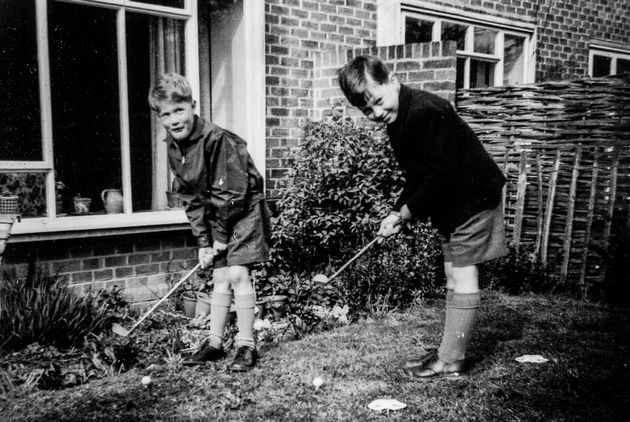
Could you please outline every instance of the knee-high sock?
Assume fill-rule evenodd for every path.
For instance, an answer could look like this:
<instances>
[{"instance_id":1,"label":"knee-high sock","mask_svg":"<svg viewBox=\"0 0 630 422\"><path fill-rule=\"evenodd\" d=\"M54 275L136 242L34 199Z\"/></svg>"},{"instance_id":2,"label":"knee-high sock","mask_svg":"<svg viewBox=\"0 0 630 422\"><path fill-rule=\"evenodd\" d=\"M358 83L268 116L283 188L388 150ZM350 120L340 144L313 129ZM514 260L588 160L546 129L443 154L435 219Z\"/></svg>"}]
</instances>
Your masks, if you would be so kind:
<instances>
[{"instance_id":1,"label":"knee-high sock","mask_svg":"<svg viewBox=\"0 0 630 422\"><path fill-rule=\"evenodd\" d=\"M467 294L454 293L449 304L447 300L445 323L442 341L438 351L438 358L444 362L451 363L464 359L466 350L472 331L477 310L480 304L480 292Z\"/></svg>"},{"instance_id":2,"label":"knee-high sock","mask_svg":"<svg viewBox=\"0 0 630 422\"><path fill-rule=\"evenodd\" d=\"M223 341L223 337L232 300L233 294L232 292L228 293L221 293L213 292L211 297L210 320L210 346L217 348L221 348Z\"/></svg>"},{"instance_id":3,"label":"knee-high sock","mask_svg":"<svg viewBox=\"0 0 630 422\"><path fill-rule=\"evenodd\" d=\"M253 293L252 294L242 295L235 295L234 299L237 316L237 321L238 335L236 341L236 347L246 346L255 347L253 327L255 316L255 297Z\"/></svg>"}]
</instances>

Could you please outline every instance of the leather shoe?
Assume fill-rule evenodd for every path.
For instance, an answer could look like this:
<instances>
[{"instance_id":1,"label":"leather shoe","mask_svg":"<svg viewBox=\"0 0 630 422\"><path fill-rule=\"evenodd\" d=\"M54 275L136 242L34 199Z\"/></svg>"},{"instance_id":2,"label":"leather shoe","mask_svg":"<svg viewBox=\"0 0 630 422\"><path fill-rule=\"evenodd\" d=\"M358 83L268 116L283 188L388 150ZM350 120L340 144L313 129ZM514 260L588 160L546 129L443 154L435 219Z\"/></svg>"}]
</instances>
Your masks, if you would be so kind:
<instances>
[{"instance_id":1,"label":"leather shoe","mask_svg":"<svg viewBox=\"0 0 630 422\"><path fill-rule=\"evenodd\" d=\"M424 380L440 378L447 378L457 377L466 371L465 360L459 360L452 363L448 363L441 361L436 355L422 364L404 368L403 370L405 374L414 378Z\"/></svg>"},{"instance_id":2,"label":"leather shoe","mask_svg":"<svg viewBox=\"0 0 630 422\"><path fill-rule=\"evenodd\" d=\"M183 361L183 365L190 366L199 365L205 362L210 362L219 360L225 356L225 351L221 348L216 348L209 345L209 343L205 343L199 350L187 359Z\"/></svg>"},{"instance_id":3,"label":"leather shoe","mask_svg":"<svg viewBox=\"0 0 630 422\"><path fill-rule=\"evenodd\" d=\"M245 372L250 370L255 367L258 358L256 349L252 347L248 346L242 346L237 349L235 357L231 365L230 370L234 372Z\"/></svg>"},{"instance_id":4,"label":"leather shoe","mask_svg":"<svg viewBox=\"0 0 630 422\"><path fill-rule=\"evenodd\" d=\"M420 366L433 357L437 355L435 349L427 349L429 350L425 350L425 353L412 358L404 362L404 368L416 366Z\"/></svg>"}]
</instances>

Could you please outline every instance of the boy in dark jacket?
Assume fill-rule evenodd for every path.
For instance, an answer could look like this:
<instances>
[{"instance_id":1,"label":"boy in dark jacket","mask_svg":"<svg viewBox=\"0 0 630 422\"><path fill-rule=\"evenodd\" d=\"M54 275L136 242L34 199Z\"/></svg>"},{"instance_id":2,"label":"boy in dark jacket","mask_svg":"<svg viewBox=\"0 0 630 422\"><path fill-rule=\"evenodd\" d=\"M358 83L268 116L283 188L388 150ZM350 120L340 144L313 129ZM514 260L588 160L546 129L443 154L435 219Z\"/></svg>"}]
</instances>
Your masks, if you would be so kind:
<instances>
[{"instance_id":1,"label":"boy in dark jacket","mask_svg":"<svg viewBox=\"0 0 630 422\"><path fill-rule=\"evenodd\" d=\"M464 358L480 299L477 264L505 255L507 251L505 237L502 204L502 188L506 179L469 126L459 117L449 102L429 92L413 89L400 83L379 58L359 55L339 71L340 86L348 100L372 121L385 123L394 153L405 174L405 186L391 214L382 220L377 235L388 237L400 231L399 221L430 218L441 235L447 284L445 325L441 344L436 354L406 363L404 371L407 375L421 379L458 375L466 370Z\"/></svg>"},{"instance_id":2,"label":"boy in dark jacket","mask_svg":"<svg viewBox=\"0 0 630 422\"><path fill-rule=\"evenodd\" d=\"M185 364L194 364L221 359L225 354L222 346L225 327L232 300L236 309L238 333L236 344L237 351L231 366L232 371L247 371L255 366L257 358L253 332L255 297L248 266L268 259L269 216L264 197L263 181L247 151L246 143L236 135L200 118L194 111L196 105L188 81L181 75L170 73L161 76L149 92L149 104L158 116L167 133L169 165L175 176L181 197L186 203L186 213L199 246L198 257L202 268L206 268L214 262L213 277L214 287L211 299L210 324L210 336Z\"/></svg>"}]
</instances>

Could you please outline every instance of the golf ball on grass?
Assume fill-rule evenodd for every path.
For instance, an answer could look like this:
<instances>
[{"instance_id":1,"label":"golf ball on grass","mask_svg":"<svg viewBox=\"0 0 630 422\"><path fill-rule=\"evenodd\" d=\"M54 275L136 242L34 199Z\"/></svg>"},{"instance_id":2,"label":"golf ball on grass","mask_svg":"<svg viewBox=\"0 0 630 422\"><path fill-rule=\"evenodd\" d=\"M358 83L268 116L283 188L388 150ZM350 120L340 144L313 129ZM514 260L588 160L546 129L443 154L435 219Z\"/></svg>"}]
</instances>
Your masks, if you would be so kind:
<instances>
[{"instance_id":1,"label":"golf ball on grass","mask_svg":"<svg viewBox=\"0 0 630 422\"><path fill-rule=\"evenodd\" d=\"M142 377L142 378L141 382L143 386L147 387L151 385L152 383L152 379L149 375Z\"/></svg>"},{"instance_id":2,"label":"golf ball on grass","mask_svg":"<svg viewBox=\"0 0 630 422\"><path fill-rule=\"evenodd\" d=\"M312 383L315 388L315 390L318 390L323 384L323 379L320 377L318 376L313 379Z\"/></svg>"}]
</instances>

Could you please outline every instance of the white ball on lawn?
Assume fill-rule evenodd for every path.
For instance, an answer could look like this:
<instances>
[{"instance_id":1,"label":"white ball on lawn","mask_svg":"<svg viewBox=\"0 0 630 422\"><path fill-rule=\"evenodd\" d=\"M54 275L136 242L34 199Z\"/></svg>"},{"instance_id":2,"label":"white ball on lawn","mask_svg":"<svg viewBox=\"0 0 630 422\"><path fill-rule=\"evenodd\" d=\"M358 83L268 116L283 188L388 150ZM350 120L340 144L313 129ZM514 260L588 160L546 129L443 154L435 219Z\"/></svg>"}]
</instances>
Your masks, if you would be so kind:
<instances>
[{"instance_id":1,"label":"white ball on lawn","mask_svg":"<svg viewBox=\"0 0 630 422\"><path fill-rule=\"evenodd\" d=\"M323 385L323 379L320 377L318 376L314 378L312 382L313 386L317 389Z\"/></svg>"},{"instance_id":2,"label":"white ball on lawn","mask_svg":"<svg viewBox=\"0 0 630 422\"><path fill-rule=\"evenodd\" d=\"M151 384L152 382L152 380L150 376L144 376L141 381L141 383L145 386L147 386Z\"/></svg>"}]
</instances>

